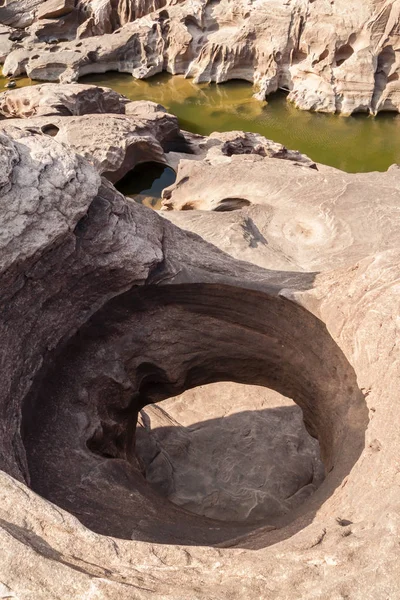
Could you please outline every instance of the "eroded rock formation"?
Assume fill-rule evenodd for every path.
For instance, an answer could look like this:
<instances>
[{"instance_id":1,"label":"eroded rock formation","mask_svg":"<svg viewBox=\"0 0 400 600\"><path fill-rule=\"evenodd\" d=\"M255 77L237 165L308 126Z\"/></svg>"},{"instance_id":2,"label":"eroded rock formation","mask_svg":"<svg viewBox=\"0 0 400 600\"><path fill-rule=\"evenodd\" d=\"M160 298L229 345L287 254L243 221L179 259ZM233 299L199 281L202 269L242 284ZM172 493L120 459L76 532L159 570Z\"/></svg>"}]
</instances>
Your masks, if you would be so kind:
<instances>
[{"instance_id":1,"label":"eroded rock formation","mask_svg":"<svg viewBox=\"0 0 400 600\"><path fill-rule=\"evenodd\" d=\"M223 0L217 2L208 0L145 0L141 2L130 0L81 0L73 5L65 0L9 0L0 10L0 24L13 27L3 39L4 73L11 75L27 74L36 80L71 82L86 74L116 70L130 73L137 78L145 78L164 70L173 73L184 73L198 82L243 79L253 83L258 97L264 98L279 88L289 89L289 99L302 109L348 114L359 112L400 111L399 65L399 31L400 7L399 0L367 0L354 5L342 0L264 0L260 2Z\"/></svg>"},{"instance_id":2,"label":"eroded rock formation","mask_svg":"<svg viewBox=\"0 0 400 600\"><path fill-rule=\"evenodd\" d=\"M69 108L78 88L42 86L28 105L18 101L24 94L0 96L0 105L19 118L2 119L0 141L0 255L1 301L0 590L4 597L72 600L93 597L112 599L251 598L396 598L399 594L398 391L399 375L397 317L399 312L398 171L353 176L318 164L259 136L237 132L202 137L180 132L176 120L152 103L129 103L115 96L99 112L90 99L98 97L92 88L81 90L80 105L93 113L72 115ZM164 209L159 214L122 197L108 180L121 178L129 130L137 161L148 157L175 166L178 181L164 192ZM49 100L45 115L41 111L43 94ZM75 132L85 135L85 148Z\"/></svg>"},{"instance_id":3,"label":"eroded rock formation","mask_svg":"<svg viewBox=\"0 0 400 600\"><path fill-rule=\"evenodd\" d=\"M106 175L109 180L115 182L120 180L140 162L153 161L167 164L166 151L179 150L189 150L189 144L179 130L177 118L167 113L164 108L152 102L130 102L124 97L109 89L94 86L45 84L34 88L32 92L26 89L14 90L0 94L0 114L8 118L1 122L0 128L6 131L10 128L19 127L45 135L55 137L58 141L63 142L90 161L100 173Z\"/></svg>"},{"instance_id":4,"label":"eroded rock formation","mask_svg":"<svg viewBox=\"0 0 400 600\"><path fill-rule=\"evenodd\" d=\"M399 166L393 165L385 172L349 174L333 168L313 163L303 156L301 161L296 160L296 155L277 150L265 158L265 150L251 135L235 132L227 134L213 134L205 143L200 140L191 142L201 147L203 154L197 155L198 160L182 157L178 164L176 183L164 190L163 210L186 211L183 216L171 211L171 219L181 226L197 231L209 240L238 258L242 257L245 249L247 259L251 260L252 247L255 263L268 267L316 271L341 265L349 265L369 253L397 247L396 220L392 218L399 200L400 189ZM243 154L240 142L246 137L253 142L252 152L248 146ZM215 212L207 218L203 212L199 220L197 210ZM378 213L380 218L370 218L373 211ZM236 150L231 142L236 137ZM220 224L219 228L215 227L217 218ZM244 210L231 213L240 207Z\"/></svg>"},{"instance_id":5,"label":"eroded rock formation","mask_svg":"<svg viewBox=\"0 0 400 600\"><path fill-rule=\"evenodd\" d=\"M9 118L23 118L54 115L65 116L76 116L97 113L125 113L126 107L129 101L111 89L77 84L73 86L69 85L58 85L45 84L36 86L6 91L0 95L0 115Z\"/></svg>"}]
</instances>

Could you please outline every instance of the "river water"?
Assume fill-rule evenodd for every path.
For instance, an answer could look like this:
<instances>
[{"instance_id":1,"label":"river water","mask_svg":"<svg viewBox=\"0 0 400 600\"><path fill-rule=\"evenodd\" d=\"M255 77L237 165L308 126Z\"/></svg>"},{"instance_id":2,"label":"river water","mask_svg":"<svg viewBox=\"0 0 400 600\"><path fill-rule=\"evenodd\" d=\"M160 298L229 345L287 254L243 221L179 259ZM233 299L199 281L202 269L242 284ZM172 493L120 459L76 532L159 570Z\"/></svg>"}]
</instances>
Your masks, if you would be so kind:
<instances>
[{"instance_id":1,"label":"river water","mask_svg":"<svg viewBox=\"0 0 400 600\"><path fill-rule=\"evenodd\" d=\"M110 87L133 100L151 100L161 104L178 117L182 128L200 134L207 135L215 131L243 130L259 133L292 149L300 150L314 160L349 172L384 171L392 164L400 161L400 115L388 113L372 117L363 114L350 117L312 113L298 110L286 100L286 96L281 92L269 98L267 103L259 101L252 97L253 89L250 83L234 81L223 84L196 84L182 76L159 75L147 80L134 80L130 75L110 72L104 74L87 76L81 79L81 83L90 83ZM30 84L30 79L18 80L18 86ZM5 79L0 77L0 89L4 88Z\"/></svg>"},{"instance_id":2,"label":"river water","mask_svg":"<svg viewBox=\"0 0 400 600\"><path fill-rule=\"evenodd\" d=\"M182 76L159 75L147 80L135 80L129 75L114 73L84 77L81 81L110 87L134 100L148 99L161 104L178 117L182 128L207 136L214 131L244 130L259 133L290 148L301 151L314 160L349 172L384 171L392 164L400 161L400 116L393 113L380 114L376 118L362 114L349 117L322 114L300 111L286 101L286 97L282 92L269 98L267 103L254 99L252 85L242 81L234 81L221 84L196 84Z\"/></svg>"}]
</instances>

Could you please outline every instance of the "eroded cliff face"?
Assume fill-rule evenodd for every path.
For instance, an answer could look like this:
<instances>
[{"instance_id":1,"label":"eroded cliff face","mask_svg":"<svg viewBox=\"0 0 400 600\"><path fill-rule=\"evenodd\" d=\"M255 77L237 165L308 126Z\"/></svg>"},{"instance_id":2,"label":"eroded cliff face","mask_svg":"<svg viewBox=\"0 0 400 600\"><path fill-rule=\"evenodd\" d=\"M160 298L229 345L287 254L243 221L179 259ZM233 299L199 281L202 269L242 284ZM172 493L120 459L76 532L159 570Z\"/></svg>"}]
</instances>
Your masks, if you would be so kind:
<instances>
[{"instance_id":1,"label":"eroded cliff face","mask_svg":"<svg viewBox=\"0 0 400 600\"><path fill-rule=\"evenodd\" d=\"M95 35L100 35L112 32L126 24L155 11L166 5L167 0L78 0L77 9L84 13L87 18L78 30L78 37L87 37Z\"/></svg>"},{"instance_id":2,"label":"eroded cliff face","mask_svg":"<svg viewBox=\"0 0 400 600\"><path fill-rule=\"evenodd\" d=\"M71 82L86 74L114 70L132 73L133 77L144 78L165 70L174 73L183 73L197 81L212 81L221 82L231 79L243 79L254 83L256 95L263 99L280 88L289 90L289 99L302 109L349 114L356 112L398 111L400 106L399 61L399 23L400 7L399 0L370 0L354 5L342 0L287 0L239 0L203 0L134 2L130 0L81 0L72 7L63 0L45 9L48 1L27 3L22 17L22 2L10 3L0 9L0 22L15 27L23 27L23 36L6 49L4 70L6 74L17 75L26 72L30 77L41 80ZM58 45L48 45L49 41L59 41ZM10 29L9 34L20 38Z\"/></svg>"}]
</instances>

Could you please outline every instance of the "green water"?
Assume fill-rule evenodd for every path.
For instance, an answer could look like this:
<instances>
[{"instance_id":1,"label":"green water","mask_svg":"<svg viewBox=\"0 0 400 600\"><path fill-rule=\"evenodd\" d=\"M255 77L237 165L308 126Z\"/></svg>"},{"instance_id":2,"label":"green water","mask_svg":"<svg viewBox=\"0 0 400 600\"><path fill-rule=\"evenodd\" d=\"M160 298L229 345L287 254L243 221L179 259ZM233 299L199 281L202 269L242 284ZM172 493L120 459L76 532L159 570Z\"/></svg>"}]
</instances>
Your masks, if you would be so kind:
<instances>
[{"instance_id":1,"label":"green water","mask_svg":"<svg viewBox=\"0 0 400 600\"><path fill-rule=\"evenodd\" d=\"M290 148L301 151L314 160L349 172L384 171L392 164L400 161L400 115L388 113L373 117L362 115L350 117L312 113L299 110L287 102L284 94L277 94L269 98L267 103L252 98L253 89L250 83L234 81L223 84L196 84L182 76L170 76L165 74L143 81L134 80L130 75L107 73L82 78L81 82L93 83L110 87L133 100L148 99L162 104L172 113L178 116L182 128L207 136L214 131L244 130L259 133Z\"/></svg>"},{"instance_id":2,"label":"green water","mask_svg":"<svg viewBox=\"0 0 400 600\"><path fill-rule=\"evenodd\" d=\"M24 78L16 78L15 80L17 83L17 87L24 87L34 85L35 85L39 82L35 82L30 79L26 77L22 77ZM0 92L5 91L7 91L5 86L9 80L10 79L8 79L1 75L1 71L0 72ZM0 68L1 69L1 65Z\"/></svg>"},{"instance_id":3,"label":"green water","mask_svg":"<svg viewBox=\"0 0 400 600\"><path fill-rule=\"evenodd\" d=\"M373 117L362 115L350 117L312 113L298 110L286 100L285 94L277 94L269 98L267 103L252 98L253 88L247 82L234 81L223 84L194 84L192 80L180 76L160 75L145 81L134 80L129 74L111 73L87 76L81 79L81 83L90 83L108 86L134 100L148 99L159 103L179 117L181 127L196 133L208 135L214 131L240 130L257 132L292 149L300 150L314 160L349 172L384 171L392 164L400 161L400 115L389 113ZM17 80L18 87L33 83L28 78ZM0 91L7 80L0 76Z\"/></svg>"}]
</instances>

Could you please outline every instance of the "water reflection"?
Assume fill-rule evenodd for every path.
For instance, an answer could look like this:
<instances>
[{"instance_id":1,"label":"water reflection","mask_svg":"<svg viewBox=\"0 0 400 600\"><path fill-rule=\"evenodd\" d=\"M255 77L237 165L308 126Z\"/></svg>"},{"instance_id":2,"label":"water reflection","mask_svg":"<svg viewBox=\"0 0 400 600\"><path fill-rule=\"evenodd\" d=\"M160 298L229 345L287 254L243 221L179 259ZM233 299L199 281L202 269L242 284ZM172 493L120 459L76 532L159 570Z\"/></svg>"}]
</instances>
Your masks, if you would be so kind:
<instances>
[{"instance_id":1,"label":"water reflection","mask_svg":"<svg viewBox=\"0 0 400 600\"><path fill-rule=\"evenodd\" d=\"M110 87L134 100L151 100L161 104L179 117L181 127L199 134L208 135L214 131L244 130L259 133L292 149L300 150L314 160L349 172L384 171L392 164L400 161L400 116L393 113L382 113L375 117L370 117L363 114L350 117L312 113L298 110L286 100L285 94L279 93L269 97L267 102L260 102L254 98L251 84L241 81L233 81L223 84L195 84L182 76L171 76L165 73L143 81L135 80L129 74L109 73L85 76L81 81ZM33 84L28 78L17 79L18 87ZM6 78L0 78L0 90L5 88Z\"/></svg>"},{"instance_id":2,"label":"water reflection","mask_svg":"<svg viewBox=\"0 0 400 600\"><path fill-rule=\"evenodd\" d=\"M14 78L16 85L17 88L35 85L38 83L33 81L27 77L16 77L18 78ZM0 73L0 92L5 91L7 91L7 87L6 89L7 83L11 80L1 75L1 71Z\"/></svg>"},{"instance_id":3,"label":"water reflection","mask_svg":"<svg viewBox=\"0 0 400 600\"><path fill-rule=\"evenodd\" d=\"M175 182L176 176L174 170L167 166L153 162L146 162L138 165L116 184L117 189L126 196L131 198L144 205L157 210L161 209L161 194L163 189Z\"/></svg>"},{"instance_id":4,"label":"water reflection","mask_svg":"<svg viewBox=\"0 0 400 600\"><path fill-rule=\"evenodd\" d=\"M222 84L194 84L192 79L164 74L142 81L134 80L129 74L107 73L102 75L93 75L83 78L81 82L94 83L111 87L133 100L151 100L159 103L178 116L182 127L199 134L208 135L214 131L242 130L255 132L307 154L314 160L350 172L357 172L377 170L384 171L392 164L400 161L400 117L392 113L381 113L377 118L364 115L345 117L300 111L287 102L285 93L278 93L269 97L267 103L254 99L252 85L242 81L233 81Z\"/></svg>"}]
</instances>

